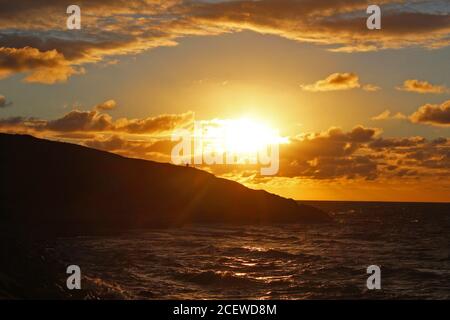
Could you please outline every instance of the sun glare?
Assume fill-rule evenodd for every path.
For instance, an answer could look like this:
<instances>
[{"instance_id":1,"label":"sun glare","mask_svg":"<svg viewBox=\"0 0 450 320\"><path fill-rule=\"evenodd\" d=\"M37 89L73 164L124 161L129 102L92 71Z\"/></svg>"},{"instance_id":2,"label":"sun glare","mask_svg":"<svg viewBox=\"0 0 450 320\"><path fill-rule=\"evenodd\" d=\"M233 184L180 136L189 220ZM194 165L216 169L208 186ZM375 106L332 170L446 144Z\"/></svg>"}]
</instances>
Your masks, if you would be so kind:
<instances>
[{"instance_id":1,"label":"sun glare","mask_svg":"<svg viewBox=\"0 0 450 320\"><path fill-rule=\"evenodd\" d=\"M280 136L277 130L273 129L261 122L246 118L241 118L239 119L215 120L207 125L204 134L204 139L207 140L211 148L219 152L227 152L239 154L254 153L270 145L276 144L287 143L287 139Z\"/></svg>"}]
</instances>

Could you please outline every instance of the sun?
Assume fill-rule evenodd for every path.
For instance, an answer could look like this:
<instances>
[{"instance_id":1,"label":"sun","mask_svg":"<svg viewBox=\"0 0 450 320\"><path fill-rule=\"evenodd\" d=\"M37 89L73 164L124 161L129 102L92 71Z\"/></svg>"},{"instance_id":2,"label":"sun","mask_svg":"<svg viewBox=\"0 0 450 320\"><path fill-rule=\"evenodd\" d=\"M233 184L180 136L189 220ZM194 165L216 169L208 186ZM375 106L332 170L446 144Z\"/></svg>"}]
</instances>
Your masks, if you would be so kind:
<instances>
[{"instance_id":1,"label":"sun","mask_svg":"<svg viewBox=\"0 0 450 320\"><path fill-rule=\"evenodd\" d=\"M280 136L277 130L274 129L262 122L248 118L241 118L237 119L215 120L207 124L203 137L208 144L211 151L239 154L238 155L255 153L271 145L278 144L287 143L287 139Z\"/></svg>"},{"instance_id":2,"label":"sun","mask_svg":"<svg viewBox=\"0 0 450 320\"><path fill-rule=\"evenodd\" d=\"M256 152L269 145L281 143L283 139L279 136L277 131L261 123L246 118L242 118L237 120L232 120L226 121L224 125L227 131L225 145L225 149L229 151L239 153L252 152Z\"/></svg>"}]
</instances>

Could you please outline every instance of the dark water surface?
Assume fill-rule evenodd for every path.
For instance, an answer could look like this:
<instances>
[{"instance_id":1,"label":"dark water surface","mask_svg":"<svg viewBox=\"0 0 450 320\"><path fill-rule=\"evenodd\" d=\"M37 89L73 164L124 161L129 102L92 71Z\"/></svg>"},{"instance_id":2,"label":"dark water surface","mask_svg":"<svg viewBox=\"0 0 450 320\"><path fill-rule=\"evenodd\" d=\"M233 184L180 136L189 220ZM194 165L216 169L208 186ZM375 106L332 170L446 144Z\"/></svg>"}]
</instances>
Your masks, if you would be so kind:
<instances>
[{"instance_id":1,"label":"dark water surface","mask_svg":"<svg viewBox=\"0 0 450 320\"><path fill-rule=\"evenodd\" d=\"M408 299L413 298L440 299L450 299L450 205L370 203L310 203L330 211L336 219L335 223L320 225L235 226L214 226L196 225L183 228L163 230L136 230L112 236L72 237L61 238L47 248L47 252L66 264L77 264L82 268L83 284L88 284L102 298L159 299L303 299L378 298ZM366 268L373 264L381 266L382 290L373 291L366 289Z\"/></svg>"}]
</instances>

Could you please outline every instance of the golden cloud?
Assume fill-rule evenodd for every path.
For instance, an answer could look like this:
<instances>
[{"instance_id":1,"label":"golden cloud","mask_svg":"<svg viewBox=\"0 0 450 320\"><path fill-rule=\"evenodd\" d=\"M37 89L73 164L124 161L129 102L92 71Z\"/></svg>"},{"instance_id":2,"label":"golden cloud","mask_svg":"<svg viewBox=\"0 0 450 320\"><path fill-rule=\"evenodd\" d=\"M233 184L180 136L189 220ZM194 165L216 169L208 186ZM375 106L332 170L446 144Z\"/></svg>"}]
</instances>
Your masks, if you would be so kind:
<instances>
[{"instance_id":1,"label":"golden cloud","mask_svg":"<svg viewBox=\"0 0 450 320\"><path fill-rule=\"evenodd\" d=\"M444 137L428 140L422 137L401 137L397 138L381 137L381 129L359 126L347 131L334 127L322 132L314 133L306 133L290 138L289 144L280 144L280 169L277 177L334 181L362 179L366 180L393 179L412 179L437 176L441 177L450 177L450 140ZM170 141L170 134L173 130L191 127L194 116L192 112L169 115L165 114L139 119L123 119L113 120L111 116L95 110L86 111L74 110L57 119L50 120L16 117L0 119L0 132L29 133L40 137L73 142L94 148L112 152L129 157L165 162L171 162L171 152L176 142ZM224 177L237 177L251 183L267 183L259 174L259 170L255 166L225 165L203 165L199 168ZM444 113L449 107L449 101L439 106L433 106L432 119L436 121L436 107ZM422 107L419 111L424 115L430 116L430 109Z\"/></svg>"},{"instance_id":2,"label":"golden cloud","mask_svg":"<svg viewBox=\"0 0 450 320\"><path fill-rule=\"evenodd\" d=\"M94 110L101 111L106 111L111 110L115 108L116 108L117 104L115 100L111 99L106 101L105 101L99 104L94 107Z\"/></svg>"},{"instance_id":3,"label":"golden cloud","mask_svg":"<svg viewBox=\"0 0 450 320\"><path fill-rule=\"evenodd\" d=\"M326 45L329 50L343 52L366 51L414 46L438 48L450 45L450 15L428 9L430 4L420 2L408 4L395 0L380 0L377 4L384 5L382 30L375 32L367 30L365 21L367 2L362 0L323 1L305 0L216 1L212 2L172 0L167 1L151 0L81 0L76 3L82 8L82 29L74 32L65 29L67 15L65 11L66 1L60 0L53 1L47 0L40 1L24 0L17 2L0 0L0 40L3 46L0 55L0 75L4 77L20 72L29 72L25 81L48 83L62 82L72 75L82 72L81 65L88 63L97 63L106 59L116 59L117 55L134 54L157 47L175 45L178 38L195 35L214 35L245 30L276 35L297 41ZM374 91L378 87L366 85L363 89ZM442 6L443 11L448 13L448 7ZM388 5L395 2L395 6Z\"/></svg>"},{"instance_id":4,"label":"golden cloud","mask_svg":"<svg viewBox=\"0 0 450 320\"><path fill-rule=\"evenodd\" d=\"M348 90L358 88L362 88L363 90L373 92L381 89L377 86L370 84L361 85L359 80L359 76L354 73L334 73L322 80L319 80L312 84L300 85L303 90L313 92L320 92L333 91Z\"/></svg>"},{"instance_id":5,"label":"golden cloud","mask_svg":"<svg viewBox=\"0 0 450 320\"><path fill-rule=\"evenodd\" d=\"M430 83L426 81L422 81L414 79L409 79L411 80L405 80L402 86L397 87L397 90L412 92L421 93L423 94L428 93L441 94L449 91L449 89L442 85L435 85Z\"/></svg>"},{"instance_id":6,"label":"golden cloud","mask_svg":"<svg viewBox=\"0 0 450 320\"><path fill-rule=\"evenodd\" d=\"M394 114L392 114L390 110L386 110L381 113L371 118L373 120L388 120L395 119L400 120L407 119L407 116L400 112L398 112Z\"/></svg>"},{"instance_id":7,"label":"golden cloud","mask_svg":"<svg viewBox=\"0 0 450 320\"><path fill-rule=\"evenodd\" d=\"M280 170L276 178L293 178L335 181L365 179L363 180L404 179L410 179L430 177L437 173L441 177L450 175L450 140L440 137L430 141L422 137L385 138L381 137L379 129L358 126L349 131L345 131L339 128L331 128L323 132L305 134L301 136L292 138L289 144L280 145ZM101 134L94 137L88 137L78 140L81 144L98 149L117 153L124 156L164 162L171 162L170 154L175 142L163 137L145 137L113 133L105 136ZM220 176L251 184L269 183L273 178L261 177L256 165L207 165L203 164L198 167Z\"/></svg>"}]
</instances>

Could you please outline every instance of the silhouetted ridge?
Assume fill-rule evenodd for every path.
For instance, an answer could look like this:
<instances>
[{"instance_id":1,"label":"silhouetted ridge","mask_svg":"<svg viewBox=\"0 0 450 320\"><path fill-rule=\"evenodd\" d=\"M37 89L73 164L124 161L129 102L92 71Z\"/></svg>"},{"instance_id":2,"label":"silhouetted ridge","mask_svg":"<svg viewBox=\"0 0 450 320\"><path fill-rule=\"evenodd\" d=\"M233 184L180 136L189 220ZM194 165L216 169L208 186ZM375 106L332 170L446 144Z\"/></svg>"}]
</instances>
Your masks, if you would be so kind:
<instances>
[{"instance_id":1,"label":"silhouetted ridge","mask_svg":"<svg viewBox=\"0 0 450 320\"><path fill-rule=\"evenodd\" d=\"M55 142L22 135L0 134L1 172L0 219L27 225L44 224L49 227L86 228L116 228L179 225L192 222L240 223L314 222L327 220L328 216L318 209L262 191L252 190L232 181L218 178L206 172L197 169L143 160L127 158L114 154L67 143Z\"/></svg>"}]
</instances>

